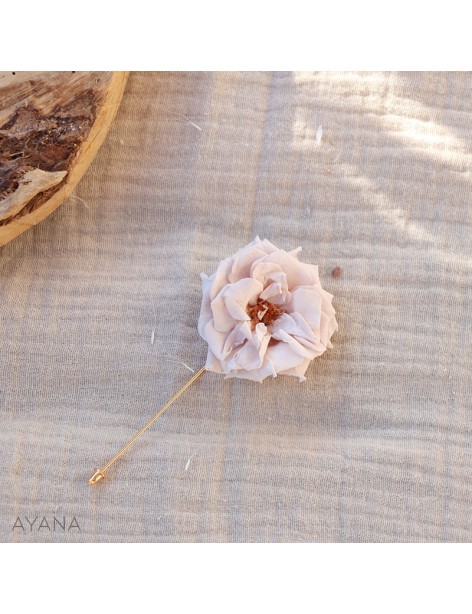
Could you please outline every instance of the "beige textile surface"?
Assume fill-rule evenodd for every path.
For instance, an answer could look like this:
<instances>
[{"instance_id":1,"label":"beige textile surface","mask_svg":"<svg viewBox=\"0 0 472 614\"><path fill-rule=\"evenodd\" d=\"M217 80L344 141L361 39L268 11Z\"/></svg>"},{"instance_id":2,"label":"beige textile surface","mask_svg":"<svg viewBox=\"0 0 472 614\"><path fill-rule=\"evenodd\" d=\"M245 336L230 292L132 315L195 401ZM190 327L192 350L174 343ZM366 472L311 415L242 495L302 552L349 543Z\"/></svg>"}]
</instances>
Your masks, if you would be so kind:
<instances>
[{"instance_id":1,"label":"beige textile surface","mask_svg":"<svg viewBox=\"0 0 472 614\"><path fill-rule=\"evenodd\" d=\"M0 538L4 541L163 541L355 542L470 541L472 536L471 437L472 432L471 335L472 274L471 143L471 74L132 73L117 119L101 151L71 199L44 222L1 249L0 458ZM311 363L304 384L284 376L259 384L205 373L109 471L108 479L92 488L85 484L94 467L104 463L192 376L185 364L196 370L204 363L207 348L196 332L201 296L199 272L212 273L219 261L260 234L286 250L302 245L302 261L319 264L322 285L333 294L339 325L332 349ZM336 265L344 270L337 280L330 275ZM54 517L66 520L66 531L53 522Z\"/></svg>"}]
</instances>

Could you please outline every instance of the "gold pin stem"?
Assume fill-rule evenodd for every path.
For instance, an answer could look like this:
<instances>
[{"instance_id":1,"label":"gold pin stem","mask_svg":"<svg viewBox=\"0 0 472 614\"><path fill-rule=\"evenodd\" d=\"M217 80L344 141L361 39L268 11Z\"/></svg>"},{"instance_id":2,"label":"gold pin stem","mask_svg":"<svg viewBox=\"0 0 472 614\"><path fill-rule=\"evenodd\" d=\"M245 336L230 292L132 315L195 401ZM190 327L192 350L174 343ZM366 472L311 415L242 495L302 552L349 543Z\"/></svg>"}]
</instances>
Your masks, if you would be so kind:
<instances>
[{"instance_id":1,"label":"gold pin stem","mask_svg":"<svg viewBox=\"0 0 472 614\"><path fill-rule=\"evenodd\" d=\"M119 457L142 433L151 426L154 422L196 379L197 379L202 375L205 370L204 366L165 404L143 428L106 464L102 469L95 469L94 473L88 482L89 485L93 485L105 477L105 472Z\"/></svg>"}]
</instances>

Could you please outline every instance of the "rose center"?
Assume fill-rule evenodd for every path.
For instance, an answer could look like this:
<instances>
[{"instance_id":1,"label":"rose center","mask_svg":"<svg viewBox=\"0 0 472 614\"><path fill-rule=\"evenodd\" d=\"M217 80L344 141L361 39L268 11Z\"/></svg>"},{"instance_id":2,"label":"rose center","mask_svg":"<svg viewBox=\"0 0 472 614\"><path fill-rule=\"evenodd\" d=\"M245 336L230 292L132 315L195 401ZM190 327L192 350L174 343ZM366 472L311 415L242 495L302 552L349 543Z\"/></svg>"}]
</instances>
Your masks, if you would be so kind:
<instances>
[{"instance_id":1,"label":"rose center","mask_svg":"<svg viewBox=\"0 0 472 614\"><path fill-rule=\"evenodd\" d=\"M275 305L265 300L258 299L255 305L248 305L247 312L251 319L251 323L254 329L257 324L261 322L267 326L270 326L277 318L281 316L284 312Z\"/></svg>"}]
</instances>

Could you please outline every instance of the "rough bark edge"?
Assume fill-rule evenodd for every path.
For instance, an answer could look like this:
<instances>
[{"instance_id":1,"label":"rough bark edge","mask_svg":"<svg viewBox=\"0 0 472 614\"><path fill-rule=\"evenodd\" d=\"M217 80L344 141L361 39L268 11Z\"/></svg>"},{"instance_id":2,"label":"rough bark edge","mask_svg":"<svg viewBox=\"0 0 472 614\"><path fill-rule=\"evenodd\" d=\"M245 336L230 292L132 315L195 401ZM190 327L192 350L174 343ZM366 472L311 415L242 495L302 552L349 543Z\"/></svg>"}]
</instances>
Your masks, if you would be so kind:
<instances>
[{"instance_id":1,"label":"rough bark edge","mask_svg":"<svg viewBox=\"0 0 472 614\"><path fill-rule=\"evenodd\" d=\"M118 110L124 92L129 72L113 72L105 99L99 109L94 123L87 137L80 146L74 166L72 167L63 183L57 188L53 188L49 191L42 193L46 198L44 203L30 212L20 216L4 226L0 226L0 246L4 245L44 219L69 197L98 152L107 135Z\"/></svg>"}]
</instances>

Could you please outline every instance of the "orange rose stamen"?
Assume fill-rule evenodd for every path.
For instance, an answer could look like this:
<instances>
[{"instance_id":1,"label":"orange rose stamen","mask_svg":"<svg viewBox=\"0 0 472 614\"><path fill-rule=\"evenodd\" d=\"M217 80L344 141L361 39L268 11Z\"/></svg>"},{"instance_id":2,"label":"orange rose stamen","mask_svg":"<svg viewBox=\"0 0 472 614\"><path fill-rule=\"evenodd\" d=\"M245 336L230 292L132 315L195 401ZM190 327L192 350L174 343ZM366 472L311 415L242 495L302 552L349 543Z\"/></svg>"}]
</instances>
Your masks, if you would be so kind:
<instances>
[{"instance_id":1,"label":"orange rose stamen","mask_svg":"<svg viewBox=\"0 0 472 614\"><path fill-rule=\"evenodd\" d=\"M275 320L281 316L284 312L275 305L265 300L258 299L256 305L248 305L247 312L251 319L251 323L253 328L259 323L262 323L269 327Z\"/></svg>"}]
</instances>

